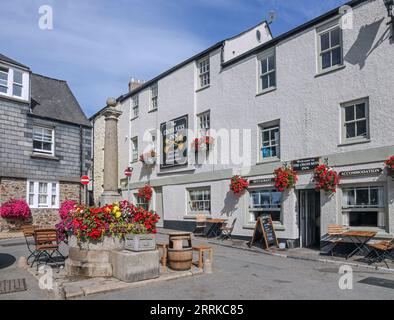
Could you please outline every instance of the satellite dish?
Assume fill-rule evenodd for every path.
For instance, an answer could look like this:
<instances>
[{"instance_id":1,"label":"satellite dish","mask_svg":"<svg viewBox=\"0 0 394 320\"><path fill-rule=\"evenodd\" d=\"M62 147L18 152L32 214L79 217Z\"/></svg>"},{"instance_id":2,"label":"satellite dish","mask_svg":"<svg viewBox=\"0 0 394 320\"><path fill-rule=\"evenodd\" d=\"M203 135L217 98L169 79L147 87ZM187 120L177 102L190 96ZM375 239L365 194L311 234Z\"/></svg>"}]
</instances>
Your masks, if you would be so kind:
<instances>
[{"instance_id":1,"label":"satellite dish","mask_svg":"<svg viewBox=\"0 0 394 320\"><path fill-rule=\"evenodd\" d=\"M277 16L276 12L272 10L272 12L271 10L268 14L268 24L271 24L276 20Z\"/></svg>"}]
</instances>

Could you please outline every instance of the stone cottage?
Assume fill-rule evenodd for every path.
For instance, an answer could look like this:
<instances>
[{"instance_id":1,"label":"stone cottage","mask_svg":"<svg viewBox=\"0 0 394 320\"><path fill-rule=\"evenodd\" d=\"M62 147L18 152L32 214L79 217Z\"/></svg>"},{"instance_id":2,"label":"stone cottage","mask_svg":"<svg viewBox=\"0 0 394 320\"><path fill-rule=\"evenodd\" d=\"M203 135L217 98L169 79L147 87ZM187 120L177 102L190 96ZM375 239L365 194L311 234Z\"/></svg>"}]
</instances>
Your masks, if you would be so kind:
<instances>
[{"instance_id":1,"label":"stone cottage","mask_svg":"<svg viewBox=\"0 0 394 320\"><path fill-rule=\"evenodd\" d=\"M69 87L66 81L51 78L33 73L29 67L0 54L0 204L11 199L25 199L31 208L33 219L33 223L41 226L52 225L57 222L59 205L65 200L70 199L80 202L85 200L87 196L80 184L80 177L88 172L91 166L91 125ZM0 228L6 225L4 219L0 224Z\"/></svg>"}]
</instances>

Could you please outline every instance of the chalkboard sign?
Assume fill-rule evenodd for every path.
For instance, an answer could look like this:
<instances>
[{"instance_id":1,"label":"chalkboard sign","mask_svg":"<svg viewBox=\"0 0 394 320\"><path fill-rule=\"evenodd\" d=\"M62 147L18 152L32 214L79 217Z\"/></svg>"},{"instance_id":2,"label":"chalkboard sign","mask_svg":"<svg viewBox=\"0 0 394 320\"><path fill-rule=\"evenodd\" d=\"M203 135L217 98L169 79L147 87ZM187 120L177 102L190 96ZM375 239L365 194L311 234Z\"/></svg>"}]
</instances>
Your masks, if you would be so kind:
<instances>
[{"instance_id":1,"label":"chalkboard sign","mask_svg":"<svg viewBox=\"0 0 394 320\"><path fill-rule=\"evenodd\" d=\"M264 214L257 219L254 231L253 237L249 243L250 248L254 243L258 242L265 245L265 249L268 249L273 246L279 247L278 242L275 231L273 225L271 215Z\"/></svg>"}]
</instances>

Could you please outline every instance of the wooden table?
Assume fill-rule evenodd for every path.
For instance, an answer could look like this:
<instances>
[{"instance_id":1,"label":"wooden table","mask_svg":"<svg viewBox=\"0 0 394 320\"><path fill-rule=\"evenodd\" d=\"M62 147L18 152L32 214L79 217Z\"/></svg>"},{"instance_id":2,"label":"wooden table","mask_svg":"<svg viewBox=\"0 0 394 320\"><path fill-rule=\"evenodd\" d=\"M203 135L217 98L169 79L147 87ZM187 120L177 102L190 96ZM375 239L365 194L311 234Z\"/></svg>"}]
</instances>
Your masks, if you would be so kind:
<instances>
[{"instance_id":1,"label":"wooden table","mask_svg":"<svg viewBox=\"0 0 394 320\"><path fill-rule=\"evenodd\" d=\"M221 225L227 221L227 219L213 218L215 219L210 218L205 221L213 225L209 228L207 234L206 232L206 237L208 237L212 235L215 237L218 237L219 235Z\"/></svg>"},{"instance_id":2,"label":"wooden table","mask_svg":"<svg viewBox=\"0 0 394 320\"><path fill-rule=\"evenodd\" d=\"M370 240L375 236L377 232L371 231L366 231L358 230L360 231L353 230L355 231L348 231L343 233L342 236L351 240L356 247L346 258L347 259L351 258L353 256L358 252L362 252L366 255L370 253L369 252L366 243Z\"/></svg>"}]
</instances>

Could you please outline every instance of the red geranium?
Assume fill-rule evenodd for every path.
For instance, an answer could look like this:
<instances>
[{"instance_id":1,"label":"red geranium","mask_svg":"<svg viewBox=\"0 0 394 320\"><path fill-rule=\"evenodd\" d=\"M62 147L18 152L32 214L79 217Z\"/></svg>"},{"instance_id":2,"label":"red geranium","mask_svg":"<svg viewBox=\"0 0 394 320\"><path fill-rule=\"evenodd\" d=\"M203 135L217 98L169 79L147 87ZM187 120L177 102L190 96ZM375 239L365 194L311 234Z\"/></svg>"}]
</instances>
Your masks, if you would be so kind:
<instances>
[{"instance_id":1,"label":"red geranium","mask_svg":"<svg viewBox=\"0 0 394 320\"><path fill-rule=\"evenodd\" d=\"M204 151L208 151L213 148L214 140L212 137L208 136L204 136L200 138L195 138L193 142L192 143L192 149L196 150L195 151L195 152Z\"/></svg>"},{"instance_id":2,"label":"red geranium","mask_svg":"<svg viewBox=\"0 0 394 320\"><path fill-rule=\"evenodd\" d=\"M138 190L138 194L137 196L142 199L144 199L148 202L150 201L152 197L153 191L152 187L148 184Z\"/></svg>"},{"instance_id":3,"label":"red geranium","mask_svg":"<svg viewBox=\"0 0 394 320\"><path fill-rule=\"evenodd\" d=\"M389 173L390 174L394 172L394 155L392 156L385 161L385 165Z\"/></svg>"},{"instance_id":4,"label":"red geranium","mask_svg":"<svg viewBox=\"0 0 394 320\"><path fill-rule=\"evenodd\" d=\"M330 168L325 164L323 164L314 169L314 174L314 178L313 178L316 183L316 189L319 190L323 190L327 193L335 193L338 184L340 179L338 173Z\"/></svg>"},{"instance_id":5,"label":"red geranium","mask_svg":"<svg viewBox=\"0 0 394 320\"><path fill-rule=\"evenodd\" d=\"M230 189L236 195L242 195L244 191L249 185L249 184L248 180L237 175L236 175L231 178Z\"/></svg>"},{"instance_id":6,"label":"red geranium","mask_svg":"<svg viewBox=\"0 0 394 320\"><path fill-rule=\"evenodd\" d=\"M296 184L298 180L298 176L297 174L292 168L288 167L283 167L276 169L274 172L275 177L274 179L275 183L275 187L278 191L282 192L286 189L290 189L294 187Z\"/></svg>"}]
</instances>

